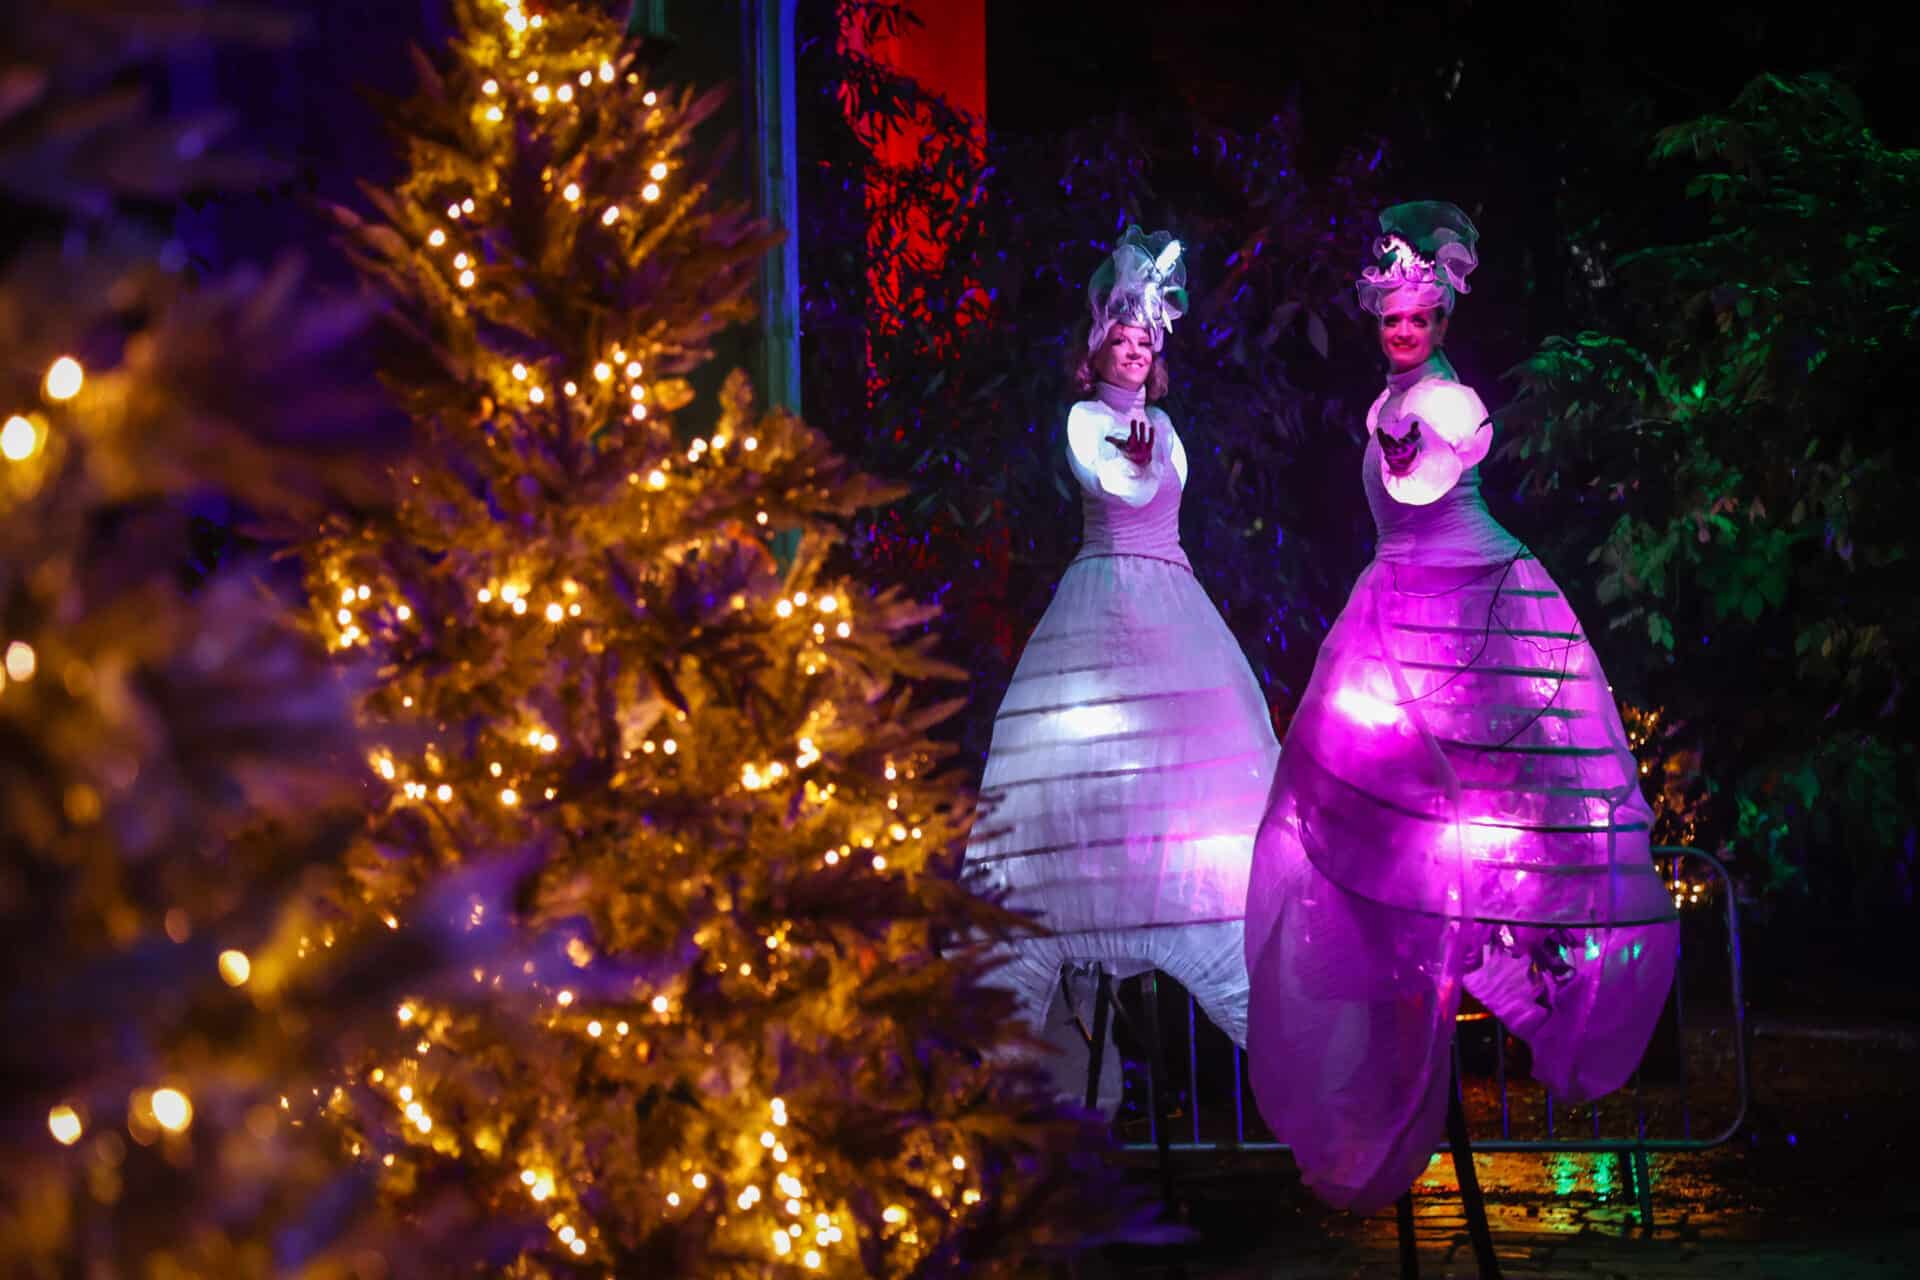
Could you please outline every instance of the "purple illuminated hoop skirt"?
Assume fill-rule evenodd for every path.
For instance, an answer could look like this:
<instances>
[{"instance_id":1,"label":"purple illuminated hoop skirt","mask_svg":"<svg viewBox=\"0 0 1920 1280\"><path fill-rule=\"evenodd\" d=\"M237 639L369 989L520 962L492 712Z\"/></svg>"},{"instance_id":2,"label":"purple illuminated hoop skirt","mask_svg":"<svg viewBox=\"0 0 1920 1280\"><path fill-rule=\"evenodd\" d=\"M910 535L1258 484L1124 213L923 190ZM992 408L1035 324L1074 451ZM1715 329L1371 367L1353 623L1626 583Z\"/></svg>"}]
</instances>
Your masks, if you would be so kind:
<instances>
[{"instance_id":1,"label":"purple illuminated hoop skirt","mask_svg":"<svg viewBox=\"0 0 1920 1280\"><path fill-rule=\"evenodd\" d=\"M1536 561L1527 555L1499 565L1443 568L1374 561L1329 635L1288 735L1254 857L1245 930L1251 989L1249 1063L1261 1114L1295 1154L1307 1184L1332 1205L1367 1212L1390 1204L1426 1166L1443 1132L1452 1030L1463 987L1531 1045L1534 1075L1561 1101L1582 1102L1620 1087L1637 1065L1670 989L1677 947L1674 901L1649 857L1650 814L1605 676L1565 598Z\"/></svg>"}]
</instances>

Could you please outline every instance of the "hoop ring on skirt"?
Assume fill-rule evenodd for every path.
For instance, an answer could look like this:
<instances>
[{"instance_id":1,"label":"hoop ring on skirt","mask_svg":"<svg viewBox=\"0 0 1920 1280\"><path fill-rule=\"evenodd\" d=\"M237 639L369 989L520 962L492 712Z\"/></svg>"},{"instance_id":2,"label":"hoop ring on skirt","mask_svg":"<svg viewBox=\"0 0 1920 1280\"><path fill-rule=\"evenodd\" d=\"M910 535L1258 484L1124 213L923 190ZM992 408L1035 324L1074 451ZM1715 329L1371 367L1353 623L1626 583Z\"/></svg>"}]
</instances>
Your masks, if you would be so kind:
<instances>
[{"instance_id":1,"label":"hoop ring on skirt","mask_svg":"<svg viewBox=\"0 0 1920 1280\"><path fill-rule=\"evenodd\" d=\"M982 811L968 846L964 872L976 889L1008 891L1008 906L1038 913L1051 935L1015 940L994 980L1013 988L1030 1025L1041 1026L1065 964L1102 963L1118 978L1157 967L1182 983L1221 1030L1244 1044L1247 991L1243 926L1248 870L1278 748L1263 695L1239 646L1188 566L1141 554L1085 554L1071 563L1016 668L995 724L981 791Z\"/></svg>"},{"instance_id":2,"label":"hoop ring on skirt","mask_svg":"<svg viewBox=\"0 0 1920 1280\"><path fill-rule=\"evenodd\" d=\"M1459 568L1376 561L1366 569L1325 644L1289 733L1254 857L1246 936L1251 985L1250 1074L1262 1115L1294 1152L1308 1184L1332 1205L1368 1212L1392 1202L1427 1164L1443 1126L1453 1021L1463 987L1533 1048L1534 1073L1558 1098L1578 1103L1620 1087L1638 1063L1671 985L1677 942L1674 904L1649 855L1651 817L1605 676L1565 598L1536 560L1525 554L1500 564Z\"/></svg>"}]
</instances>

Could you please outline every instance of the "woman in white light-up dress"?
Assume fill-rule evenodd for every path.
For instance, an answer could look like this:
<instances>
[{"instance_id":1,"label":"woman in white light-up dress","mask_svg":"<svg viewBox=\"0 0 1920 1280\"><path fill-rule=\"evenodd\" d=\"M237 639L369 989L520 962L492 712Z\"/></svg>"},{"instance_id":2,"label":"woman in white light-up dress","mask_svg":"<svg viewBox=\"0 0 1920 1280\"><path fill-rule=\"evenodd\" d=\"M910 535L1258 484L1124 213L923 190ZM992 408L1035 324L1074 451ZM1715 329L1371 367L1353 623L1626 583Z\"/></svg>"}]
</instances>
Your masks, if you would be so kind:
<instances>
[{"instance_id":1,"label":"woman in white light-up dress","mask_svg":"<svg viewBox=\"0 0 1920 1280\"><path fill-rule=\"evenodd\" d=\"M1237 1043L1244 1043L1247 991L1242 925L1249 863L1278 748L1263 695L1237 643L1194 574L1179 540L1178 518L1189 463L1168 415L1146 402L1166 381L1156 350L1184 303L1179 245L1163 232L1149 240L1133 228L1090 287L1094 318L1088 344L1093 397L1073 406L1067 424L1068 459L1082 491L1084 542L1021 657L997 716L981 791L982 811L966 851L966 873L977 888L1008 891L1010 906L1038 913L1051 935L1011 943L998 980L1015 990L1026 1018L1066 1052L1056 1066L1063 1090L1077 1095L1084 1086L1084 1051L1062 991L1062 971L1100 964L1115 978L1159 968L1187 987L1213 1022ZM1101 1092L1109 1103L1118 1093L1112 1071ZM1072 988L1084 1017L1089 985Z\"/></svg>"}]
</instances>

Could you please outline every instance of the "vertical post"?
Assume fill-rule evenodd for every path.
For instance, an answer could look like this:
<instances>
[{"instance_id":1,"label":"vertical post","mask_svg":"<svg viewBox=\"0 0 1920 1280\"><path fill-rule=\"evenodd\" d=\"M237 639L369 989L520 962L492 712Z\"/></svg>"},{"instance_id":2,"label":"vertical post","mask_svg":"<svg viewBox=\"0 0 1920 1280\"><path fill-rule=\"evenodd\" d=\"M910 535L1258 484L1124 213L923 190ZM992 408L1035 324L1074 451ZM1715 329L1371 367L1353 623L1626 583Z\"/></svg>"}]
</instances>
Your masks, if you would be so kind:
<instances>
[{"instance_id":1,"label":"vertical post","mask_svg":"<svg viewBox=\"0 0 1920 1280\"><path fill-rule=\"evenodd\" d=\"M632 0L625 31L631 37L651 37L658 38L667 36L666 12L667 0Z\"/></svg>"},{"instance_id":2,"label":"vertical post","mask_svg":"<svg viewBox=\"0 0 1920 1280\"><path fill-rule=\"evenodd\" d=\"M801 411L796 131L795 0L742 0L745 36L750 46L755 127L753 153L757 211L784 238L768 253L759 290L762 336L762 385L768 405L798 415Z\"/></svg>"}]
</instances>

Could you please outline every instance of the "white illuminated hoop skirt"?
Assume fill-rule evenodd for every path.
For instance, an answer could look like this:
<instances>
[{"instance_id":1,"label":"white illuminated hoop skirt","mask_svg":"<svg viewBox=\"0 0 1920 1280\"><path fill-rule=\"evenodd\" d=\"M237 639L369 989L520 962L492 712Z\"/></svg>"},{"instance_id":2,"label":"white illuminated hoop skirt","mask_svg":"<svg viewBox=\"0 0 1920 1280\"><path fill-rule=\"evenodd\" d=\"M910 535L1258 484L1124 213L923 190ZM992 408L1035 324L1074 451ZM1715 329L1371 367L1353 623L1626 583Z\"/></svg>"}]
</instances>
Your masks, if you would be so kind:
<instances>
[{"instance_id":1,"label":"white illuminated hoop skirt","mask_svg":"<svg viewBox=\"0 0 1920 1280\"><path fill-rule=\"evenodd\" d=\"M1009 906L1038 914L1051 933L1011 943L995 980L1013 989L1030 1024L1041 1025L1064 965L1099 963L1117 978L1157 968L1187 987L1210 1019L1239 1045L1245 1042L1247 991L1243 923L1249 865L1278 750L1264 697L1236 640L1189 568L1174 561L1141 554L1095 553L1074 560L1022 655L996 719L981 791L981 812L968 847L964 872L975 889L1006 892Z\"/></svg>"}]
</instances>

